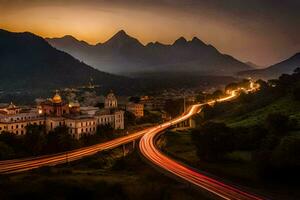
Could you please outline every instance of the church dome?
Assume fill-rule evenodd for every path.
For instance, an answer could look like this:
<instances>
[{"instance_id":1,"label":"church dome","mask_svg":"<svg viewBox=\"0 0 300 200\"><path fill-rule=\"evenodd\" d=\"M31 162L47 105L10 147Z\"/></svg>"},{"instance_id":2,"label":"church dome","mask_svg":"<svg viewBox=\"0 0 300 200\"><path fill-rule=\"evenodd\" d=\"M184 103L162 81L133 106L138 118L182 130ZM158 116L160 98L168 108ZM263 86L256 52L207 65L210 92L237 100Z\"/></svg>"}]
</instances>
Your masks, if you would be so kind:
<instances>
[{"instance_id":1,"label":"church dome","mask_svg":"<svg viewBox=\"0 0 300 200\"><path fill-rule=\"evenodd\" d=\"M16 108L16 106L11 102L9 106L7 107L10 109Z\"/></svg>"},{"instance_id":2,"label":"church dome","mask_svg":"<svg viewBox=\"0 0 300 200\"><path fill-rule=\"evenodd\" d=\"M61 103L62 102L62 98L61 97L57 92L52 99L53 103Z\"/></svg>"}]
</instances>

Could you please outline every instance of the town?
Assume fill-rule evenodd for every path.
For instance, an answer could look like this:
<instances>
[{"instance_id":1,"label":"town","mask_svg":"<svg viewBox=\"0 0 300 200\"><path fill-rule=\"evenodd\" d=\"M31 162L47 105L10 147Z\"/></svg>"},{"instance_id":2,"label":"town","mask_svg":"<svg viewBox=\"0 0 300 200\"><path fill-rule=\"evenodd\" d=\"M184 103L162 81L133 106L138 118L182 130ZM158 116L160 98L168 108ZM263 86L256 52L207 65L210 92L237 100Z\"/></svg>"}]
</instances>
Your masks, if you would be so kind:
<instances>
[{"instance_id":1,"label":"town","mask_svg":"<svg viewBox=\"0 0 300 200\"><path fill-rule=\"evenodd\" d=\"M116 95L111 91L105 96L103 102L96 102L96 105L101 105L97 107L93 105L87 106L81 106L77 100L71 101L64 100L60 95L58 91L55 91L54 96L46 99L38 98L35 106L16 105L12 102L9 104L0 104L0 132L9 132L21 136L26 134L26 127L30 125L40 125L45 126L46 133L53 130L57 127L62 126L66 126L73 138L78 139L85 135L91 135L96 133L97 127L107 125L111 126L114 130L122 130L129 125L125 123L125 112L127 112L142 123L151 123L151 119L147 121L147 119L141 120L148 115L151 115L155 122L160 122L168 119L173 115L165 111L171 106L180 107L191 104L195 102L195 93L186 91L186 96L178 96L174 90L172 90L155 97L148 96L134 97L128 97L120 103ZM94 101L101 101L100 98L95 98ZM181 94L181 90L177 92Z\"/></svg>"},{"instance_id":2,"label":"town","mask_svg":"<svg viewBox=\"0 0 300 200\"><path fill-rule=\"evenodd\" d=\"M300 200L300 155L300 0L277 1L265 0L159 0L91 0L87 1L69 0L0 0L0 200L26 199L59 200L79 199L138 200Z\"/></svg>"}]
</instances>

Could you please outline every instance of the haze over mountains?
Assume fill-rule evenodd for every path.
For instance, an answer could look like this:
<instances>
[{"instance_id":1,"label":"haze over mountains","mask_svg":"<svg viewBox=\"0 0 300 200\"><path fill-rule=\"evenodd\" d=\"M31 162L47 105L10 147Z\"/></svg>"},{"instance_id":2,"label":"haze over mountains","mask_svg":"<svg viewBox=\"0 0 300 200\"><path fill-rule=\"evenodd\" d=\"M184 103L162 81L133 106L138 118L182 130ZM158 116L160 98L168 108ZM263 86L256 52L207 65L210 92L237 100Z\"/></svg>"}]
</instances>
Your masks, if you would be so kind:
<instances>
[{"instance_id":1,"label":"haze over mountains","mask_svg":"<svg viewBox=\"0 0 300 200\"><path fill-rule=\"evenodd\" d=\"M123 84L129 80L126 78L109 74L95 69L74 58L70 55L54 48L46 41L43 38L28 32L22 33L15 33L3 30L0 29L0 80L1 78L0 89L4 90L17 89L21 90L26 89L41 89L76 86L87 85L92 77L96 83L104 87L112 87L115 85L125 85Z\"/></svg>"},{"instance_id":2,"label":"haze over mountains","mask_svg":"<svg viewBox=\"0 0 300 200\"><path fill-rule=\"evenodd\" d=\"M266 67L262 66L261 66L254 63L250 61L246 62L246 64L254 69L261 69Z\"/></svg>"},{"instance_id":3,"label":"haze over mountains","mask_svg":"<svg viewBox=\"0 0 300 200\"><path fill-rule=\"evenodd\" d=\"M298 53L297 53L291 57L285 60L266 68L262 69L249 70L240 72L238 74L242 76L248 76L257 78L261 78L268 79L277 78L282 74L291 74L296 68L300 67L300 52Z\"/></svg>"},{"instance_id":4,"label":"haze over mountains","mask_svg":"<svg viewBox=\"0 0 300 200\"><path fill-rule=\"evenodd\" d=\"M110 39L108 41L94 45L91 45L83 41L80 41L71 36L65 36L61 38L47 38L47 41L53 46L72 55L90 65L100 70L115 73L127 73L163 71L195 71L203 73L201 74L226 75L232 75L240 71L253 69L245 63L239 61L231 56L220 53L217 49L210 45L206 44L196 37L189 41L182 37L178 39L171 45L162 44L158 42L152 43L145 45L141 44L138 40L126 34L126 32L121 30Z\"/></svg>"},{"instance_id":5,"label":"haze over mountains","mask_svg":"<svg viewBox=\"0 0 300 200\"><path fill-rule=\"evenodd\" d=\"M65 87L73 87L85 85L93 78L95 84L101 85L102 91L110 89L117 89L122 92L131 91L144 91L155 90L159 88L189 87L225 84L234 80L231 78L222 76L216 77L217 74L227 75L229 73L235 73L249 67L229 56L221 54L213 47L205 44L195 37L190 41L186 41L183 37L177 40L171 45L166 45L158 43L150 43L146 46L142 45L139 41L129 36L123 30L108 41L102 44L90 45L83 41L79 41L69 35L61 39L48 39L52 44L56 41L57 43L69 48L66 52L74 50L73 55L78 58L83 52L92 59L97 58L97 63L108 71L113 69L120 72L140 72L139 78L133 79L115 75L100 71L78 60L67 53L54 48L43 38L28 32L22 33L14 33L0 29L0 76L1 80L0 85L0 90L28 91L54 89ZM287 60L265 69L253 70L247 70L239 73L244 76L254 76L258 75L271 77L275 75L279 76L282 73L291 73L295 68L300 66L300 52ZM205 76L205 72L213 73L214 76Z\"/></svg>"},{"instance_id":6,"label":"haze over mountains","mask_svg":"<svg viewBox=\"0 0 300 200\"><path fill-rule=\"evenodd\" d=\"M129 95L173 88L179 88L200 87L204 88L227 84L236 80L232 77L224 76L204 76L201 74L187 72L177 73L160 73L159 76L148 76L141 78L129 78L122 76L114 75L95 69L71 56L67 53L59 50L53 47L43 38L28 32L20 33L11 32L0 29L0 88L0 100L5 101L16 100L16 95L23 103L25 97L29 100L33 98L42 96L47 97L52 90L68 87L74 88L88 85L92 77L94 84L100 85L100 88L96 90L104 94L112 88L118 95ZM118 44L109 42L105 45L113 46ZM83 41L81 45L86 45Z\"/></svg>"}]
</instances>

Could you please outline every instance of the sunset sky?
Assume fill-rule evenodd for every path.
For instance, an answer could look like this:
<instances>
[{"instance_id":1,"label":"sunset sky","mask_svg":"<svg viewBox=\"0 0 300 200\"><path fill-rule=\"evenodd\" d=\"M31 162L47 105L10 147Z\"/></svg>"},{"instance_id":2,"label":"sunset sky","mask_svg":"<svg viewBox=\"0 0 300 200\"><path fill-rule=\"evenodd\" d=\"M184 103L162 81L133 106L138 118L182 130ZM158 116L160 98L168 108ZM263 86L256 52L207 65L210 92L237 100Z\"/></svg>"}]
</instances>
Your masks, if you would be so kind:
<instances>
[{"instance_id":1,"label":"sunset sky","mask_svg":"<svg viewBox=\"0 0 300 200\"><path fill-rule=\"evenodd\" d=\"M249 61L266 66L291 56L300 50L300 0L195 0L88 0L84 1L74 0L61 1L57 0L0 0L0 28L19 32L28 31L46 37L60 37L66 35L72 35L78 39L86 41L93 44L107 40L118 30L123 29L130 35L137 38L144 44L153 41L159 41L165 43L171 43L181 35L189 39L196 36L205 42L213 45L222 52L229 54L243 61Z\"/></svg>"}]
</instances>

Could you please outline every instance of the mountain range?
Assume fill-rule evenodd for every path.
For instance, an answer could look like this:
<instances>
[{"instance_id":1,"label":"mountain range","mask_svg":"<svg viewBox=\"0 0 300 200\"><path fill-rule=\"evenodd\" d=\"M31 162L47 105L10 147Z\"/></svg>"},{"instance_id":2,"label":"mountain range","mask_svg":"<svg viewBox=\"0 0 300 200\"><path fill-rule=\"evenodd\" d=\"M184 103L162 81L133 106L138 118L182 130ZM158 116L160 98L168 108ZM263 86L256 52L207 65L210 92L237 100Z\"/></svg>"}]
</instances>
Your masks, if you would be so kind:
<instances>
[{"instance_id":1,"label":"mountain range","mask_svg":"<svg viewBox=\"0 0 300 200\"><path fill-rule=\"evenodd\" d=\"M296 68L300 67L300 52L299 52L287 59L275 64L263 69L259 69L243 71L239 72L238 75L246 77L248 76L256 78L270 79L277 78L282 74L291 74Z\"/></svg>"},{"instance_id":2,"label":"mountain range","mask_svg":"<svg viewBox=\"0 0 300 200\"><path fill-rule=\"evenodd\" d=\"M125 31L121 30L114 35L114 36L104 43L99 43L95 45L91 45L84 41L80 41L71 36L65 36L61 38L46 38L47 41L54 47L70 54L78 59L83 61L91 66L103 71L120 74L125 73L169 71L193 71L202 72L202 74L225 75L231 75L240 71L253 69L250 66L228 55L220 53L218 50L211 45L206 44L196 37L189 41L182 37L178 39L172 44L168 45L157 42L144 45L135 38L128 35Z\"/></svg>"},{"instance_id":3,"label":"mountain range","mask_svg":"<svg viewBox=\"0 0 300 200\"><path fill-rule=\"evenodd\" d=\"M171 72L149 74L145 76L132 78L107 73L94 68L75 58L67 53L52 47L44 38L28 32L18 33L0 30L0 102L14 101L23 102L30 102L37 97L48 97L53 90L69 87L80 87L89 84L90 80L93 79L93 83L101 86L95 90L103 95L111 89L120 95L124 95L143 94L148 92L159 91L172 88L174 89L195 87L203 89L223 85L236 80L232 77L224 76L204 76L200 73L192 73L187 71L178 73L177 72L169 73ZM119 46L114 42L109 42L105 45L112 46ZM86 46L86 43L80 41L80 46Z\"/></svg>"},{"instance_id":4,"label":"mountain range","mask_svg":"<svg viewBox=\"0 0 300 200\"><path fill-rule=\"evenodd\" d=\"M129 82L128 78L121 77L97 70L76 59L70 55L54 48L46 41L43 38L28 32L20 33L15 33L0 29L0 80L1 78L0 89L5 90L16 89L20 90L29 89L42 89L64 87L68 87L85 85L90 82L91 77L95 82L103 87L112 87L115 85L124 85L124 82Z\"/></svg>"},{"instance_id":5,"label":"mountain range","mask_svg":"<svg viewBox=\"0 0 300 200\"><path fill-rule=\"evenodd\" d=\"M78 56L83 51L90 52L91 58L96 48L105 53L98 57L107 59L101 59L101 62L114 63L116 67L120 67L126 71L138 69L141 74L133 78L129 78L104 72L94 68L75 58L69 54L51 46L44 38L28 32L20 33L15 33L0 29L0 95L4 91L28 91L32 93L35 90L44 91L66 87L75 87L89 84L91 77L96 85L100 85L103 91L113 89L124 94L149 91L159 89L190 87L205 87L225 84L235 80L225 75L230 72L237 71L244 68L249 69L249 67L229 56L221 54L213 47L205 44L195 37L190 41L181 38L171 45L166 45L158 43L150 43L146 46L142 45L139 41L129 36L123 30L108 41L102 44L91 45L83 41L79 41L69 35L61 39L56 39L61 44L67 46L71 49L80 49ZM248 70L240 73L240 75L279 75L282 73L291 73L295 68L300 66L300 53L299 53L286 60L265 69ZM216 72L213 76L204 75L204 68L199 66L205 66L206 72ZM223 76L215 76L221 71ZM123 55L127 55L131 59L127 59ZM146 66L146 62L154 64ZM209 63L206 65L199 65L206 62ZM201 62L200 58L206 58ZM104 68L108 65L100 65ZM55 39L51 39L52 43ZM211 58L215 57L215 61ZM124 62L122 66L122 59Z\"/></svg>"}]
</instances>

